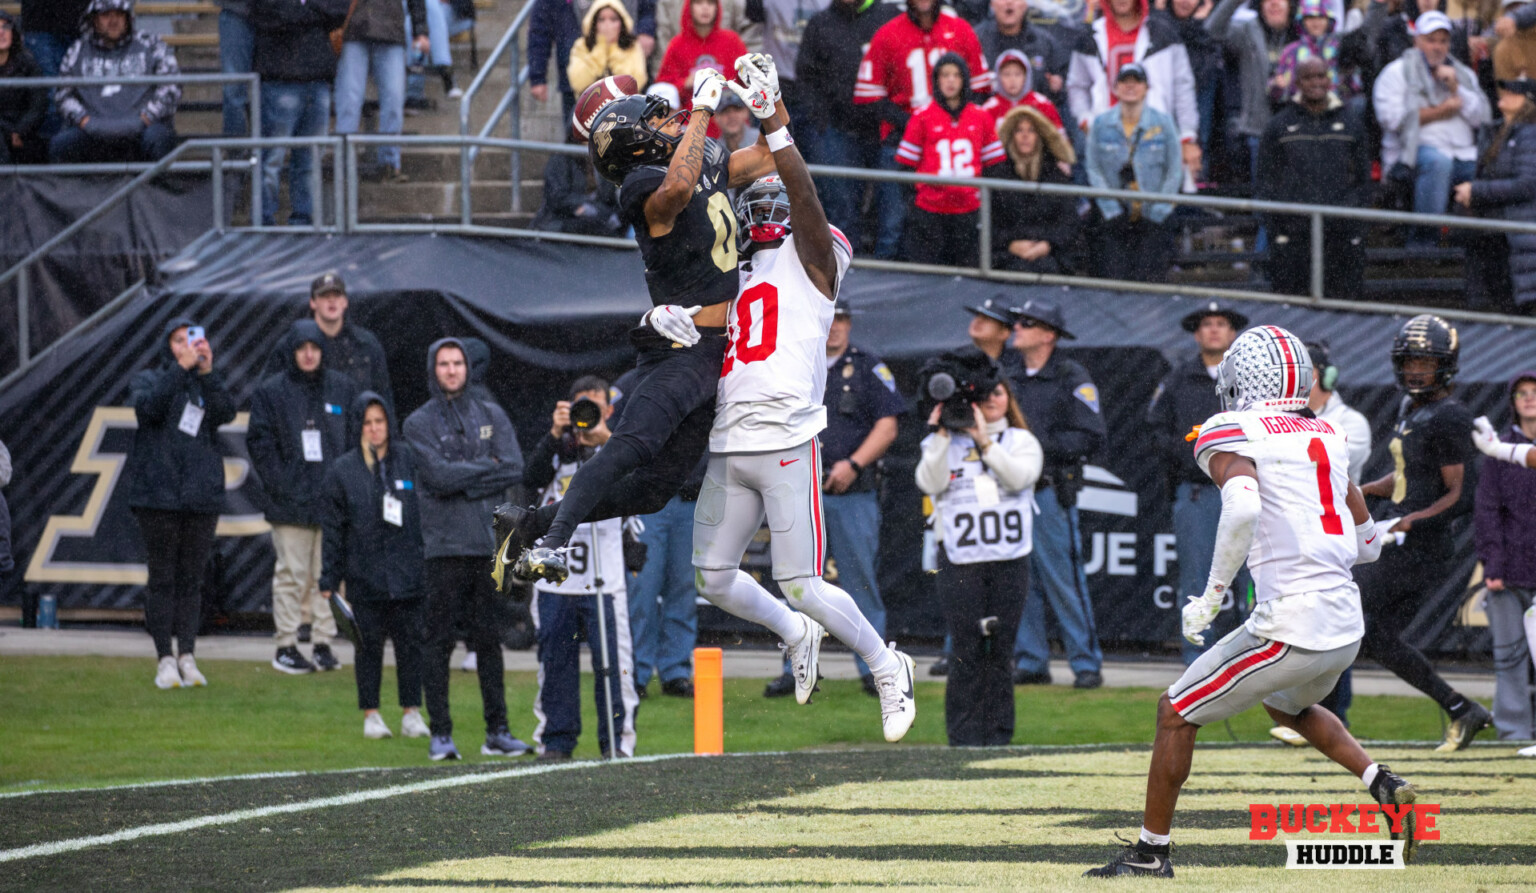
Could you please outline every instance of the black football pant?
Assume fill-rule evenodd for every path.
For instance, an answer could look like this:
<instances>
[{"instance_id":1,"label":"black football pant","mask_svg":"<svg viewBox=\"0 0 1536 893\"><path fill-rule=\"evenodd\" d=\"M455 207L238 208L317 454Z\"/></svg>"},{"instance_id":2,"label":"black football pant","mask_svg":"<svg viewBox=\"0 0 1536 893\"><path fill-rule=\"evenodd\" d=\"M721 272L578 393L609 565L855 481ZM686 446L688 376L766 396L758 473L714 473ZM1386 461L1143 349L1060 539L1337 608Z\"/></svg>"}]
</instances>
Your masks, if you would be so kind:
<instances>
[{"instance_id":1,"label":"black football pant","mask_svg":"<svg viewBox=\"0 0 1536 893\"><path fill-rule=\"evenodd\" d=\"M1470 703L1440 677L1424 654L1402 637L1403 632L1414 619L1425 596L1445 582L1455 564L1454 558L1424 558L1407 546L1387 545L1378 561L1355 568L1354 575L1360 590L1365 623L1365 632L1359 655L1374 660L1434 700L1454 718L1460 718ZM1337 688L1320 703L1335 713L1339 692Z\"/></svg>"},{"instance_id":2,"label":"black football pant","mask_svg":"<svg viewBox=\"0 0 1536 893\"><path fill-rule=\"evenodd\" d=\"M359 708L363 710L379 709L385 638L394 642L399 705L404 708L419 707L422 703L422 643L425 612L422 598L352 601L358 636L355 671Z\"/></svg>"},{"instance_id":3,"label":"black football pant","mask_svg":"<svg viewBox=\"0 0 1536 893\"><path fill-rule=\"evenodd\" d=\"M216 541L217 514L137 508L133 510L142 534L147 554L148 578L144 596L146 626L154 641L158 657L173 656L172 639L176 641L176 654L193 655L200 622L203 581Z\"/></svg>"},{"instance_id":4,"label":"black football pant","mask_svg":"<svg viewBox=\"0 0 1536 893\"><path fill-rule=\"evenodd\" d=\"M1016 723L1012 678L1014 645L1030 582L1030 561L1028 556L1019 559L956 565L941 553L940 568L936 581L942 609L952 644L945 699L945 718L950 746L981 746L1006 745L1011 741ZM984 636L979 621L995 616L998 621L990 636Z\"/></svg>"},{"instance_id":5,"label":"black football pant","mask_svg":"<svg viewBox=\"0 0 1536 893\"><path fill-rule=\"evenodd\" d=\"M467 646L476 653L478 674L487 733L507 728L500 616L494 582L486 571L484 557L439 557L425 560L425 576L428 593L427 608L427 638L422 676L431 732L434 737L452 735L452 728L448 694L449 662L457 641L458 621L462 614Z\"/></svg>"},{"instance_id":6,"label":"black football pant","mask_svg":"<svg viewBox=\"0 0 1536 893\"><path fill-rule=\"evenodd\" d=\"M724 328L700 328L701 341L691 348L674 348L647 328L636 330L631 336L641 351L637 362L640 379L623 398L622 412L610 440L576 472L562 501L538 509L531 534L543 533L545 546L564 546L578 524L617 517L652 514L662 509L685 482L707 448L714 421L716 392L726 345Z\"/></svg>"}]
</instances>

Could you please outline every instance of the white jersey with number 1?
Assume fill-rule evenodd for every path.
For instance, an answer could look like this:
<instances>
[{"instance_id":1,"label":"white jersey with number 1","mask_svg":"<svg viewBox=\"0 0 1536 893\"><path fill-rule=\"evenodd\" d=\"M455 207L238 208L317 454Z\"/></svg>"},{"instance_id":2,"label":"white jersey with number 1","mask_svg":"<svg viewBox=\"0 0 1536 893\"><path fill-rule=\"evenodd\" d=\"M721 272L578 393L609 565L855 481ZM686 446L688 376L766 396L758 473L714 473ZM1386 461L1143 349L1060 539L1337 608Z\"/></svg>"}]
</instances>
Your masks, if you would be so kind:
<instances>
[{"instance_id":1,"label":"white jersey with number 1","mask_svg":"<svg viewBox=\"0 0 1536 893\"><path fill-rule=\"evenodd\" d=\"M743 273L742 290L729 311L727 336L729 341L718 386L716 417L710 438L710 451L718 453L764 452L786 449L805 443L826 427L825 394L827 368L825 346L834 313L834 303L813 284L796 251L793 232L777 249L758 250ZM837 267L834 294L851 262L851 246L836 227L831 229Z\"/></svg>"},{"instance_id":2,"label":"white jersey with number 1","mask_svg":"<svg viewBox=\"0 0 1536 893\"><path fill-rule=\"evenodd\" d=\"M1261 509L1247 561L1255 586L1257 604L1246 625L1252 634L1313 650L1328 650L1362 638L1364 630L1358 591L1350 571L1358 552L1352 514L1347 504L1349 454L1345 436L1328 421L1286 412L1239 411L1219 413L1202 425L1195 447L1196 460L1206 471L1215 452L1230 452L1250 458L1256 467Z\"/></svg>"}]
</instances>

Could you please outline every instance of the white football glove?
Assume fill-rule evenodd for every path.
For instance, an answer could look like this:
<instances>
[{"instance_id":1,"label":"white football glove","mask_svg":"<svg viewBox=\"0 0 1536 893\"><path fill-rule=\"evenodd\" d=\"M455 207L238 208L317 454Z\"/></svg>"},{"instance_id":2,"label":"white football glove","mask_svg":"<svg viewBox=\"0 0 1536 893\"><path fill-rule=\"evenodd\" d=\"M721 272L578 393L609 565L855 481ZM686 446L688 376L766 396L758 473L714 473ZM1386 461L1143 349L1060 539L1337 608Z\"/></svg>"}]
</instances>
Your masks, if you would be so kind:
<instances>
[{"instance_id":1,"label":"white football glove","mask_svg":"<svg viewBox=\"0 0 1536 893\"><path fill-rule=\"evenodd\" d=\"M643 317L643 324L648 325L664 338L684 346L694 346L701 338L692 318L701 311L702 305L684 307L670 304L656 307Z\"/></svg>"},{"instance_id":2,"label":"white football glove","mask_svg":"<svg viewBox=\"0 0 1536 893\"><path fill-rule=\"evenodd\" d=\"M766 86L756 81L750 81L745 87L733 81L726 84L729 89L739 97L755 118L759 120L765 120L773 116L776 111L776 105Z\"/></svg>"},{"instance_id":3,"label":"white football glove","mask_svg":"<svg viewBox=\"0 0 1536 893\"><path fill-rule=\"evenodd\" d=\"M1208 586L1204 594L1197 597L1191 596L1182 610L1182 632L1185 639L1197 646L1204 646L1203 631L1211 625L1219 612L1227 589L1220 586Z\"/></svg>"},{"instance_id":4,"label":"white football glove","mask_svg":"<svg viewBox=\"0 0 1536 893\"><path fill-rule=\"evenodd\" d=\"M1481 416L1474 420L1474 430L1471 436L1475 446L1482 453L1492 458L1522 466L1528 466L1528 455L1532 448L1530 444L1513 444L1500 441L1497 433L1486 416Z\"/></svg>"},{"instance_id":5,"label":"white football glove","mask_svg":"<svg viewBox=\"0 0 1536 893\"><path fill-rule=\"evenodd\" d=\"M725 77L711 69L704 69L695 74L692 102L692 109L696 111L707 110L713 115L722 97L726 83Z\"/></svg>"},{"instance_id":6,"label":"white football glove","mask_svg":"<svg viewBox=\"0 0 1536 893\"><path fill-rule=\"evenodd\" d=\"M779 78L775 63L770 54L750 53L736 60L736 70L739 78L744 84L752 85L754 80L760 81L763 86L767 88L769 97L775 105L782 100Z\"/></svg>"}]
</instances>

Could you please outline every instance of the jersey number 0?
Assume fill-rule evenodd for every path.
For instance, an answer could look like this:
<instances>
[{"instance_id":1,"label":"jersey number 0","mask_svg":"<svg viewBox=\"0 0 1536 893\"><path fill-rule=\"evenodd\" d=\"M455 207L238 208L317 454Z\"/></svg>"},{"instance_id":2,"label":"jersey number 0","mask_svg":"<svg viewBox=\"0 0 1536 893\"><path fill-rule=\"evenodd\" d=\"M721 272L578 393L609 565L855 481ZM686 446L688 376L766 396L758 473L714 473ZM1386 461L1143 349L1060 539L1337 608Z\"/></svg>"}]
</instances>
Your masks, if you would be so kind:
<instances>
[{"instance_id":1,"label":"jersey number 0","mask_svg":"<svg viewBox=\"0 0 1536 893\"><path fill-rule=\"evenodd\" d=\"M710 195L706 210L715 232L715 238L710 257L721 272L732 272L738 267L737 219L730 205L730 200L724 192L716 192Z\"/></svg>"}]
</instances>

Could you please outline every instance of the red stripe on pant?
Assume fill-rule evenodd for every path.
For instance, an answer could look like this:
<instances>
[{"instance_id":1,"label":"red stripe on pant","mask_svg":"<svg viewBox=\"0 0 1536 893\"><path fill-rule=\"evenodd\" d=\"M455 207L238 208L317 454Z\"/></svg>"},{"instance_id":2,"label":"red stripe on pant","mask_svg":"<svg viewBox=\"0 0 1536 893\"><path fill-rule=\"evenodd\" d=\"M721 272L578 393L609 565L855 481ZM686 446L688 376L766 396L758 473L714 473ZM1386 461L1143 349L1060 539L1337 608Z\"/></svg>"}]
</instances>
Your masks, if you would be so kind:
<instances>
[{"instance_id":1,"label":"red stripe on pant","mask_svg":"<svg viewBox=\"0 0 1536 893\"><path fill-rule=\"evenodd\" d=\"M810 447L812 453L811 466L813 477L811 488L812 517L815 545L815 574L819 576L825 571L824 521L821 497L821 462L819 444L819 438L813 438Z\"/></svg>"},{"instance_id":2,"label":"red stripe on pant","mask_svg":"<svg viewBox=\"0 0 1536 893\"><path fill-rule=\"evenodd\" d=\"M1188 693L1172 703L1174 709L1181 713L1198 702L1227 685L1236 677L1248 669L1277 658L1285 648L1285 642L1273 641L1268 647L1242 658L1226 668L1211 681Z\"/></svg>"}]
</instances>

